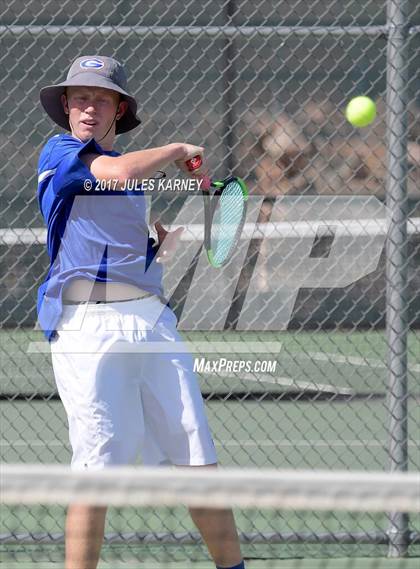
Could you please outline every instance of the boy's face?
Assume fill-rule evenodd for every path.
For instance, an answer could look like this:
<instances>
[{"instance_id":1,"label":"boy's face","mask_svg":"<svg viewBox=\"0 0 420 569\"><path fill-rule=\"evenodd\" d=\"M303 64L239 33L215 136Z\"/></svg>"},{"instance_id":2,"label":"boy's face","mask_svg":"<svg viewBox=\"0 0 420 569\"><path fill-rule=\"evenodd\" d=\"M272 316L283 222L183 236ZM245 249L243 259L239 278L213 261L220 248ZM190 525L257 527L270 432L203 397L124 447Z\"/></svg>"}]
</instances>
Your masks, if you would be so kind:
<instances>
[{"instance_id":1,"label":"boy's face","mask_svg":"<svg viewBox=\"0 0 420 569\"><path fill-rule=\"evenodd\" d=\"M105 139L103 139L111 124L118 108L117 119L121 117L125 111L128 105L126 101L120 101L120 97L118 93L108 89L96 87L67 87L66 91L67 95L62 95L62 103L65 110L69 116L70 126L74 135L81 140L84 141L94 138L99 141L103 140L106 142L112 141L115 135L115 123L110 130Z\"/></svg>"}]
</instances>

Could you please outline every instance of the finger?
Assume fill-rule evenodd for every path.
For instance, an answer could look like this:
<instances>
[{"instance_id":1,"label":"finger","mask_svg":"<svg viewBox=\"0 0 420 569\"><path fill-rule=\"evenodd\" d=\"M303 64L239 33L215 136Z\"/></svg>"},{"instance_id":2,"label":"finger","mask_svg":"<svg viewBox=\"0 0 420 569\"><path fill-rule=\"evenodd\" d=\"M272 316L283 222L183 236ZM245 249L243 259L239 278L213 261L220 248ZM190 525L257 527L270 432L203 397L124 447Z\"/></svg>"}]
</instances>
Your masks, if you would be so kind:
<instances>
[{"instance_id":1,"label":"finger","mask_svg":"<svg viewBox=\"0 0 420 569\"><path fill-rule=\"evenodd\" d=\"M182 163L178 163L176 164L179 169L184 173L189 174L191 174L191 172L185 164L183 161Z\"/></svg>"},{"instance_id":2,"label":"finger","mask_svg":"<svg viewBox=\"0 0 420 569\"><path fill-rule=\"evenodd\" d=\"M165 250L171 251L172 252L178 245L178 243L184 230L183 226L182 228L178 228L168 234L166 239L165 242Z\"/></svg>"},{"instance_id":3,"label":"finger","mask_svg":"<svg viewBox=\"0 0 420 569\"><path fill-rule=\"evenodd\" d=\"M211 186L211 181L210 177L206 174L205 174L201 176L201 188L205 190L208 190Z\"/></svg>"},{"instance_id":4,"label":"finger","mask_svg":"<svg viewBox=\"0 0 420 569\"><path fill-rule=\"evenodd\" d=\"M184 231L185 227L183 226L178 227L171 231L168 231L161 226L158 228L159 232L159 233L164 234L169 240L171 236L182 234L181 233Z\"/></svg>"},{"instance_id":5,"label":"finger","mask_svg":"<svg viewBox=\"0 0 420 569\"><path fill-rule=\"evenodd\" d=\"M168 253L165 249L165 251L161 251L163 252L157 257L156 262L159 263L163 263L169 259Z\"/></svg>"},{"instance_id":6,"label":"finger","mask_svg":"<svg viewBox=\"0 0 420 569\"><path fill-rule=\"evenodd\" d=\"M188 148L187 155L185 159L187 161L197 156L203 157L204 151L204 147L192 145L188 145Z\"/></svg>"},{"instance_id":7,"label":"finger","mask_svg":"<svg viewBox=\"0 0 420 569\"><path fill-rule=\"evenodd\" d=\"M165 241L165 249L159 250L159 255L156 260L160 263L168 262L174 255L178 246L178 242L184 228L178 228L180 229L175 231L170 234L172 238L168 241Z\"/></svg>"},{"instance_id":8,"label":"finger","mask_svg":"<svg viewBox=\"0 0 420 569\"><path fill-rule=\"evenodd\" d=\"M164 230L168 237L168 241L170 241L172 237L173 236L177 236L181 234L184 230L185 228L184 226L180 226L170 231Z\"/></svg>"},{"instance_id":9,"label":"finger","mask_svg":"<svg viewBox=\"0 0 420 569\"><path fill-rule=\"evenodd\" d=\"M200 178L201 177L209 174L209 168L203 164L200 168L191 172L190 171L191 177L196 177Z\"/></svg>"}]
</instances>

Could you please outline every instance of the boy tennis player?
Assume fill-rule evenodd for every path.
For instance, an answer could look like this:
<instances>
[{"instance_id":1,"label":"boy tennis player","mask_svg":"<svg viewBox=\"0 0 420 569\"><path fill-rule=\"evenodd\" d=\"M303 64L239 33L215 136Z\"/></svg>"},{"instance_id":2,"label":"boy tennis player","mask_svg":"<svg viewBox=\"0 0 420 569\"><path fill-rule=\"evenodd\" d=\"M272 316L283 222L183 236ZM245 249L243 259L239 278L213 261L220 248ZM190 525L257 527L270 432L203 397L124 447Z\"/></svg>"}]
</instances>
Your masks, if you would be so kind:
<instances>
[{"instance_id":1,"label":"boy tennis player","mask_svg":"<svg viewBox=\"0 0 420 569\"><path fill-rule=\"evenodd\" d=\"M136 100L127 92L125 72L121 64L109 57L88 56L75 59L63 83L41 89L40 98L44 109L54 122L72 134L53 135L41 151L38 173L38 200L48 231L48 250L51 266L38 294L38 319L50 343L55 380L68 417L70 442L73 450L72 469L94 469L134 463L139 453L146 465L215 466L217 459L190 353L172 353L168 348L154 354L138 350L150 341L164 346L181 339L177 332L175 315L162 301L162 265L155 261L171 257L180 231L169 234L158 224L158 243L155 247L146 223L144 196L141 192L122 189L129 179L143 180L173 162L186 171L185 161L204 152L201 147L181 142L120 155L113 148L116 135L132 130L139 125ZM104 530L106 508L74 505L68 509L66 528L66 569L91 569L97 567ZM191 509L191 515L218 567L244 568L232 510ZM105 188L95 192L98 180L105 182Z\"/></svg>"}]
</instances>

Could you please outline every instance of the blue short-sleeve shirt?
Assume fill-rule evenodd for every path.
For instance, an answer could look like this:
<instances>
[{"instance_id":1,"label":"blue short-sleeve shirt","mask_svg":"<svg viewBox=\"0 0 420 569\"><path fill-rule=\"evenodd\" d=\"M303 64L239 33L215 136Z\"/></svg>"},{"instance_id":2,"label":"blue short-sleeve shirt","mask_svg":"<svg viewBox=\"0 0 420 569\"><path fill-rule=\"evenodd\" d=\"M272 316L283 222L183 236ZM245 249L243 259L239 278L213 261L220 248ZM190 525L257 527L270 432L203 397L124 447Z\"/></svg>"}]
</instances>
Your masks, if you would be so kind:
<instances>
[{"instance_id":1,"label":"blue short-sleeve shirt","mask_svg":"<svg viewBox=\"0 0 420 569\"><path fill-rule=\"evenodd\" d=\"M38 169L38 188L37 195L40 209L47 227L47 243L50 265L47 276L39 288L37 301L38 321L49 342L56 335L56 328L62 312L62 292L71 279L86 278L99 282L120 282L132 284L150 293L162 296L162 267L154 261L155 252L154 240L150 238L146 217L146 203L142 190L131 190L117 191L110 189L98 191L96 179L81 159L82 154L95 153L118 157L116 152L103 150L93 138L85 143L67 134L52 136L40 153Z\"/></svg>"}]
</instances>

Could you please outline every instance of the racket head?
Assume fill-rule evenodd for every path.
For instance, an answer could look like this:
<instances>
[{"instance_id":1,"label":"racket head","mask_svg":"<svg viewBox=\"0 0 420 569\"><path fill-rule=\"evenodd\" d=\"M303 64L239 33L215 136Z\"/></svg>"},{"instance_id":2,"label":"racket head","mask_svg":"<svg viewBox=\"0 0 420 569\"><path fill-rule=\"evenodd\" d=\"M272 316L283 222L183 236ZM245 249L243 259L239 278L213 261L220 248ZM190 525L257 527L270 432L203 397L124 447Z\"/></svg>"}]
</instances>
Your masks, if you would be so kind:
<instances>
[{"instance_id":1,"label":"racket head","mask_svg":"<svg viewBox=\"0 0 420 569\"><path fill-rule=\"evenodd\" d=\"M208 260L211 266L219 268L227 264L231 257L240 238L245 220L248 194L248 190L244 181L237 177L230 177L225 180L221 181L212 182L212 186L216 189L214 197L212 199L210 223L206 224L207 230L205 233L205 246Z\"/></svg>"}]
</instances>

